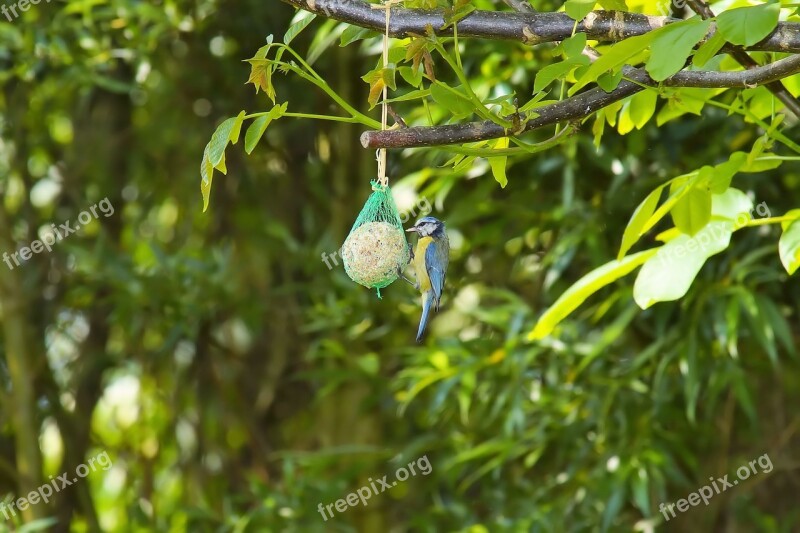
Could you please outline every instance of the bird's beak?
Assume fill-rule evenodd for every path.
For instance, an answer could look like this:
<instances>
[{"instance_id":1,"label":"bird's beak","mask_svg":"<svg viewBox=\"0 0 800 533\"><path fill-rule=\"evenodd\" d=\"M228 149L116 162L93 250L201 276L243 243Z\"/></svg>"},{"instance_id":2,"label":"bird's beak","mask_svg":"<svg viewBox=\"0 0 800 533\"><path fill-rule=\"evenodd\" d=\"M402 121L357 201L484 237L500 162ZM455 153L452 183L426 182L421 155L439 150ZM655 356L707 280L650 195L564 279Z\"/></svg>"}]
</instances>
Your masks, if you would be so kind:
<instances>
[{"instance_id":1,"label":"bird's beak","mask_svg":"<svg viewBox=\"0 0 800 533\"><path fill-rule=\"evenodd\" d=\"M416 227L412 227L405 230L407 232L418 232L418 228Z\"/></svg>"}]
</instances>

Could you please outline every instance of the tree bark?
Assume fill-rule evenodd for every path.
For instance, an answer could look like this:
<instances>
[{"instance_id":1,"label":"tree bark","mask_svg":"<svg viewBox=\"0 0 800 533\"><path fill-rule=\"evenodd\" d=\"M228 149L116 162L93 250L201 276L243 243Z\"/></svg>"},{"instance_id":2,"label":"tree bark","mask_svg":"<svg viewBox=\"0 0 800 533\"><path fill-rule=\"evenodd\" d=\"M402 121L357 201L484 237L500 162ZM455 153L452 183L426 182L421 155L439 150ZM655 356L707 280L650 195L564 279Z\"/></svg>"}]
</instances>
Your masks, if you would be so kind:
<instances>
[{"instance_id":1,"label":"tree bark","mask_svg":"<svg viewBox=\"0 0 800 533\"><path fill-rule=\"evenodd\" d=\"M616 11L591 11L575 28L575 21L563 13L538 13L504 12L476 10L457 22L458 38L472 38L519 41L528 44L537 44L564 40L572 35L573 31L586 33L588 39L604 42L616 42L633 36L642 35L679 19ZM282 0L294 7L357 26L383 32L385 27L384 11L372 9L368 3L357 0ZM404 9L400 7L391 9L390 35L394 37L407 37L413 35L425 35L428 26L438 35L453 36L453 26L445 26L443 10ZM771 34L747 50L800 53L800 23L780 22ZM713 23L708 37L717 29Z\"/></svg>"},{"instance_id":2,"label":"tree bark","mask_svg":"<svg viewBox=\"0 0 800 533\"><path fill-rule=\"evenodd\" d=\"M363 132L360 143L366 148L404 148L463 143L497 138L530 131L554 124L583 118L613 103L639 92L647 86L658 86L643 68L628 68L625 73L625 78L611 93L597 87L559 102L535 109L538 116L527 121L521 131L513 132L491 121L424 127L412 127L393 130ZM734 87L750 87L767 83L800 71L800 55L786 58L764 66L745 71L729 72L703 71L682 71L662 82L663 86L707 88Z\"/></svg>"}]
</instances>

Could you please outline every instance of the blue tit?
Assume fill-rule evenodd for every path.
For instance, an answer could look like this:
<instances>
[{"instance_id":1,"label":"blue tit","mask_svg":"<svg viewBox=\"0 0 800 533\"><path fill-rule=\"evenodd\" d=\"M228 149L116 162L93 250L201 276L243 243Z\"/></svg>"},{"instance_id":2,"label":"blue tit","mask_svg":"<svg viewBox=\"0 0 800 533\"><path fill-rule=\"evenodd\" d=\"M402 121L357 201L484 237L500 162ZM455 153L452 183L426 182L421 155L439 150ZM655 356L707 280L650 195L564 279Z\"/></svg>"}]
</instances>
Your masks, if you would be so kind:
<instances>
[{"instance_id":1,"label":"blue tit","mask_svg":"<svg viewBox=\"0 0 800 533\"><path fill-rule=\"evenodd\" d=\"M432 306L438 311L443 290L449 261L449 241L445 229L444 223L433 217L424 217L419 220L415 226L406 230L408 232L416 232L418 236L418 242L412 258L417 281L414 287L422 293L422 314L419 325L416 341L421 341L429 319L429 313Z\"/></svg>"}]
</instances>

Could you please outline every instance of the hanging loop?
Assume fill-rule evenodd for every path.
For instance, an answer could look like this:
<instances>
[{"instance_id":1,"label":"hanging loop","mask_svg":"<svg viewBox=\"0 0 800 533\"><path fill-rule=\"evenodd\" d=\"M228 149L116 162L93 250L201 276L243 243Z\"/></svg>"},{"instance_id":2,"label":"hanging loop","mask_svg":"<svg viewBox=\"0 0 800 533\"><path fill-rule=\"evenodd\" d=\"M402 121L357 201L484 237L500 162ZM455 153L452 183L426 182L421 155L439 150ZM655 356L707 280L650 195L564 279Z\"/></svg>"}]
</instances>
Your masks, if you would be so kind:
<instances>
[{"instance_id":1,"label":"hanging loop","mask_svg":"<svg viewBox=\"0 0 800 533\"><path fill-rule=\"evenodd\" d=\"M374 9L383 9L385 12L385 29L383 37L383 47L382 62L384 70L388 66L389 60L389 43L390 13L392 5L402 2L404 0L387 0L383 3L370 5ZM387 151L384 147L378 150L378 181L384 187L388 186L387 167ZM388 97L388 87L384 84L382 95L381 130L383 131L387 129L388 115L388 105L386 101Z\"/></svg>"}]
</instances>

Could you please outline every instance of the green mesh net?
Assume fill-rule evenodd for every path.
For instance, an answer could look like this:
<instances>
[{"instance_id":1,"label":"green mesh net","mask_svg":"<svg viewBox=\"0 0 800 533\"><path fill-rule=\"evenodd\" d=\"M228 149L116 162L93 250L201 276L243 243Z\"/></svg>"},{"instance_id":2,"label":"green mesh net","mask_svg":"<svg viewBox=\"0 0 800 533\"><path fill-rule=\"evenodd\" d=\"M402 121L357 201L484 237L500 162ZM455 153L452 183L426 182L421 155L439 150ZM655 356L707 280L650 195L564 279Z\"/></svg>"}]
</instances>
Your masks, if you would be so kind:
<instances>
[{"instance_id":1,"label":"green mesh net","mask_svg":"<svg viewBox=\"0 0 800 533\"><path fill-rule=\"evenodd\" d=\"M399 213L388 185L382 185L377 181L371 181L373 191L367 200L343 245L341 254L346 273L353 281L369 288L375 288L380 299L380 289L387 286L397 279L409 260L409 250Z\"/></svg>"}]
</instances>

